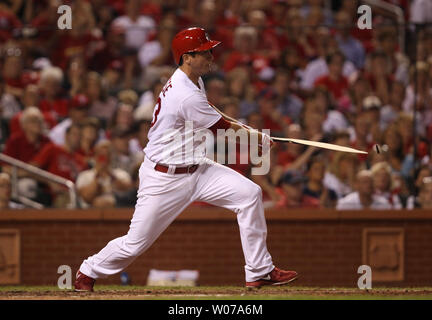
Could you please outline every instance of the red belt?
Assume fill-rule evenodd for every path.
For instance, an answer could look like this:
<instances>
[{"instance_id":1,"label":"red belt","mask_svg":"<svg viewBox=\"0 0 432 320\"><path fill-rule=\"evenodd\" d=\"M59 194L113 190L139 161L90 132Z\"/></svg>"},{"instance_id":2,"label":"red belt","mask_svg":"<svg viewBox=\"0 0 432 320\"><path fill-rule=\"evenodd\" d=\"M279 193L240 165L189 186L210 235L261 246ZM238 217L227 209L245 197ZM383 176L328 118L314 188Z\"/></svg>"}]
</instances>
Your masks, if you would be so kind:
<instances>
[{"instance_id":1,"label":"red belt","mask_svg":"<svg viewBox=\"0 0 432 320\"><path fill-rule=\"evenodd\" d=\"M187 167L177 167L174 172L174 174L178 174L193 173L196 171L199 165L195 164ZM156 164L155 169L156 170L165 173L167 173L169 169L169 167L164 165L158 164Z\"/></svg>"}]
</instances>

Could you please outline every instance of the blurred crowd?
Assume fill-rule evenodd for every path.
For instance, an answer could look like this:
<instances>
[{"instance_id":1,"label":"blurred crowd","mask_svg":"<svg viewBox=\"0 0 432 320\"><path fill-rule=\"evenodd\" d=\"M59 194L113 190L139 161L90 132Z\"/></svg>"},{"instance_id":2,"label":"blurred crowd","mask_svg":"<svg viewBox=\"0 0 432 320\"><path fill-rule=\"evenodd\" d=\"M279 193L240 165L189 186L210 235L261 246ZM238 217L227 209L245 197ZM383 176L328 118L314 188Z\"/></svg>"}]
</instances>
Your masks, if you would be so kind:
<instances>
[{"instance_id":1,"label":"blurred crowd","mask_svg":"<svg viewBox=\"0 0 432 320\"><path fill-rule=\"evenodd\" d=\"M373 30L357 28L359 1L291 0L116 0L34 1L0 1L0 152L75 182L81 207L126 207L135 205L139 167L142 162L155 103L161 89L176 68L171 53L171 40L178 31L194 25L205 28L211 39L223 41L213 52L215 65L214 71L204 77L208 99L228 115L256 129L270 129L272 135L328 142L368 151L368 155L341 153L294 144L277 144L271 151L271 167L269 175L251 175L251 164L228 165L261 186L266 207L296 207L351 209L371 208L375 209L432 208L432 30L426 25L418 31L411 23L432 23L432 7L424 0L385 0L404 9L406 26L397 25L396 17L373 7ZM12 168L3 162L0 177L0 208L19 208L23 206L11 197L11 189L48 207L65 207L71 201L64 187L37 178L19 169L17 184L12 186ZM57 29L58 6L66 3L72 7L72 29Z\"/></svg>"}]
</instances>

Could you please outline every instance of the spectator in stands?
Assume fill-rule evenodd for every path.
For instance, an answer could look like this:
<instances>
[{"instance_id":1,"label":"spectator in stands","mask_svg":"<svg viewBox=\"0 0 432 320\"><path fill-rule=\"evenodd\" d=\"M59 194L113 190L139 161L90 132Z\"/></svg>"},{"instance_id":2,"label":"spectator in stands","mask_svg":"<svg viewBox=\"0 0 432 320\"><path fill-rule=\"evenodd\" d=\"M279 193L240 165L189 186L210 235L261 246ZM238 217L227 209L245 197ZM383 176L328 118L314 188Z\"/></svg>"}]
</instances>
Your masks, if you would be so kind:
<instances>
[{"instance_id":1,"label":"spectator in stands","mask_svg":"<svg viewBox=\"0 0 432 320\"><path fill-rule=\"evenodd\" d=\"M97 31L102 33L103 35L107 34L111 23L116 13L114 7L113 8L113 3L109 4L103 1L93 1L92 4L93 10L95 17L95 27Z\"/></svg>"},{"instance_id":2,"label":"spectator in stands","mask_svg":"<svg viewBox=\"0 0 432 320\"><path fill-rule=\"evenodd\" d=\"M240 26L235 29L234 40L234 50L229 54L224 63L223 69L225 73L229 72L237 67L247 67L251 75L251 68L255 63L255 65L259 64L263 66L262 70L259 71L263 72L264 77L269 70L267 58L255 52L258 44L259 39L255 28L251 26Z\"/></svg>"},{"instance_id":3,"label":"spectator in stands","mask_svg":"<svg viewBox=\"0 0 432 320\"><path fill-rule=\"evenodd\" d=\"M421 164L424 165L431 165L432 167L432 147L428 146L430 147L427 149L429 149L428 154L424 155L421 161ZM428 138L430 139L429 136Z\"/></svg>"},{"instance_id":4,"label":"spectator in stands","mask_svg":"<svg viewBox=\"0 0 432 320\"><path fill-rule=\"evenodd\" d=\"M66 130L64 145L58 145L51 143L46 144L35 156L31 161L32 164L61 177L73 181L75 181L79 173L86 168L86 165L83 157L77 152L80 146L81 136L81 127L77 124L71 124Z\"/></svg>"},{"instance_id":5,"label":"spectator in stands","mask_svg":"<svg viewBox=\"0 0 432 320\"><path fill-rule=\"evenodd\" d=\"M45 125L42 113L35 107L29 107L23 111L20 121L22 131L16 133L9 137L7 141L3 153L18 160L28 163L50 140L44 135ZM42 192L37 183L34 179L28 177L29 174L26 171L18 170L18 176L20 177L17 187L19 194L34 199L39 198ZM12 169L9 165L5 165L2 170L10 174Z\"/></svg>"},{"instance_id":6,"label":"spectator in stands","mask_svg":"<svg viewBox=\"0 0 432 320\"><path fill-rule=\"evenodd\" d=\"M136 204L138 191L139 187L139 170L142 163L142 161L141 161L137 163L133 163L132 167L130 171L132 172L131 177L131 188L130 188L126 191L117 194L116 197L116 206L119 207L132 207Z\"/></svg>"},{"instance_id":7,"label":"spectator in stands","mask_svg":"<svg viewBox=\"0 0 432 320\"><path fill-rule=\"evenodd\" d=\"M288 10L288 5L287 1L283 0L277 0L273 2L273 3L270 7L270 12L269 16L267 20L270 28L274 28L277 33L280 33L284 27L288 18L287 15L290 10Z\"/></svg>"},{"instance_id":8,"label":"spectator in stands","mask_svg":"<svg viewBox=\"0 0 432 320\"><path fill-rule=\"evenodd\" d=\"M404 85L408 85L409 79L409 59L402 53L398 47L398 37L397 30L383 31L378 37L378 50L382 50L386 54L387 58L387 64L389 67L389 69L394 76L394 80L403 83Z\"/></svg>"},{"instance_id":9,"label":"spectator in stands","mask_svg":"<svg viewBox=\"0 0 432 320\"><path fill-rule=\"evenodd\" d=\"M425 164L427 165L422 165L417 171L413 178L414 178L414 194L417 195L418 195L422 186L424 179L428 177L432 176L432 166Z\"/></svg>"},{"instance_id":10,"label":"spectator in stands","mask_svg":"<svg viewBox=\"0 0 432 320\"><path fill-rule=\"evenodd\" d=\"M2 151L5 143L9 136L9 125L7 120L6 119L0 118L0 151ZM0 114L1 112L1 105L0 107Z\"/></svg>"},{"instance_id":11,"label":"spectator in stands","mask_svg":"<svg viewBox=\"0 0 432 320\"><path fill-rule=\"evenodd\" d=\"M176 29L175 22L175 18L169 15L166 15L158 27L157 37L148 41L142 46L138 53L138 58L142 71L142 88L148 88L153 83L160 78L160 73L164 66L173 64L172 63L171 42L173 38ZM214 37L216 39L220 38Z\"/></svg>"},{"instance_id":12,"label":"spectator in stands","mask_svg":"<svg viewBox=\"0 0 432 320\"><path fill-rule=\"evenodd\" d=\"M298 123L300 119L300 115L303 104L302 100L297 96L291 92L289 86L290 80L290 76L286 71L282 70L278 70L276 73L272 83L272 86L276 92L278 96L278 104L277 108L281 114L290 118L292 122Z\"/></svg>"},{"instance_id":13,"label":"spectator in stands","mask_svg":"<svg viewBox=\"0 0 432 320\"><path fill-rule=\"evenodd\" d=\"M54 1L47 1L46 6L42 2L35 6L35 3L28 3L27 1L28 6L27 11L32 14L32 18L28 20L28 21L32 27L36 28L38 34L37 39L39 45L38 49L46 56L50 55L55 43L58 39L57 29L52 28L52 26L57 24L59 16L57 12L58 8L58 4Z\"/></svg>"},{"instance_id":14,"label":"spectator in stands","mask_svg":"<svg viewBox=\"0 0 432 320\"><path fill-rule=\"evenodd\" d=\"M90 2L79 0L72 3L70 3L74 14L73 25L73 29L57 30L57 35L58 35L51 53L51 59L55 65L59 67L65 71L70 61L70 60L77 56L81 56L87 60L91 59L95 53L95 49L102 40L100 33L94 32L95 21Z\"/></svg>"},{"instance_id":15,"label":"spectator in stands","mask_svg":"<svg viewBox=\"0 0 432 320\"><path fill-rule=\"evenodd\" d=\"M0 4L0 41L2 45L0 93L0 149L7 140L6 152L14 151L18 157L41 150L37 142L11 142L18 132L27 140L20 124L27 109L39 107L53 141L63 146L67 127L83 122L79 152L91 164L94 159L94 145L106 135L104 129L112 130L113 147L132 159L129 169L137 159L142 160L154 107L161 89L174 70L170 49L173 32L193 25L204 27L211 37L225 43L214 50L215 76L206 80L207 97L226 113L256 128L272 128L272 133L295 138L316 139L354 147L368 151L373 144L387 145L388 151L341 161L341 175L330 181L339 197L352 190L356 164L370 168L383 161L390 164L392 180L399 179L400 199L405 203L405 180L411 188L415 183L413 118L400 112L412 113L415 105L417 110L416 159L424 163L432 163L432 150L429 146L432 133L432 33L424 27L417 33L416 50L410 58L418 64L410 66L404 51L409 53L415 41L406 40L407 50L400 48L397 40L399 31L392 17L374 9L374 29L360 31L356 25L359 1L333 1L332 8L339 7L338 11L330 10L323 0L205 1L163 1L119 0L101 1L76 0L71 3L74 13L73 30L52 29L58 18L56 1L18 1L11 4ZM318 150L293 144L278 144L272 150L272 169L267 182L274 188L277 184L276 177L287 169L299 170L307 176L319 177L320 166L310 159ZM412 21L427 22L427 0L412 1ZM133 122L138 124L134 138L130 139L126 150L126 139L116 133L131 129ZM337 154L320 151L325 157L324 163L332 163L328 171L333 172ZM408 0L385 0L405 8L410 5ZM387 178L382 169L377 175L384 186ZM371 103L371 96L378 97L383 107ZM78 96L88 97L88 103L77 103ZM319 89L313 85L319 77L322 82ZM98 118L100 123L87 118L88 114ZM329 177L327 172L323 183L327 187ZM234 168L243 172L249 166ZM344 84L332 78L348 80ZM137 93L143 93L137 103ZM27 28L26 23L38 31ZM364 64L364 52L368 53Z\"/></svg>"},{"instance_id":16,"label":"spectator in stands","mask_svg":"<svg viewBox=\"0 0 432 320\"><path fill-rule=\"evenodd\" d=\"M376 96L372 95L365 98L363 102L363 114L365 114L365 118L367 118L370 125L369 133L370 137L367 138L371 141L379 141L381 137L380 118L381 114L380 110L382 109L382 105L381 100Z\"/></svg>"},{"instance_id":17,"label":"spectator in stands","mask_svg":"<svg viewBox=\"0 0 432 320\"><path fill-rule=\"evenodd\" d=\"M370 52L373 46L372 44L373 36L373 30L366 29L362 29L358 28L357 24L358 18L358 9L362 3L358 0L353 0L351 1L344 1L340 2L341 4L339 11L343 11L347 12L350 16L350 20L352 28L351 29L351 33L356 39L360 40L365 48L366 52Z\"/></svg>"},{"instance_id":18,"label":"spectator in stands","mask_svg":"<svg viewBox=\"0 0 432 320\"><path fill-rule=\"evenodd\" d=\"M312 55L309 55L309 58L312 58L316 56L316 52L314 44L317 31L318 28L324 24L324 18L323 13L321 7L312 7L307 17L304 18L304 23L303 27L305 30L303 33L304 37L300 36L299 41L305 46L307 41L309 45L310 45L312 49L311 51Z\"/></svg>"},{"instance_id":19,"label":"spectator in stands","mask_svg":"<svg viewBox=\"0 0 432 320\"><path fill-rule=\"evenodd\" d=\"M240 118L248 118L249 114L257 110L257 104L254 100L254 91L251 85L250 80L247 69L239 67L232 70L226 74L227 88L227 94L234 97L238 98L240 101L239 109L240 107L239 114Z\"/></svg>"},{"instance_id":20,"label":"spectator in stands","mask_svg":"<svg viewBox=\"0 0 432 320\"><path fill-rule=\"evenodd\" d=\"M278 151L278 164L282 166L286 170L297 170L302 171L305 167L307 162L316 150L316 148L311 146L305 149L305 147L299 144L293 144L289 143L276 146L281 148ZM304 132L299 124L290 124L285 130L285 134L284 136L296 139L304 139ZM314 139L319 140L319 135Z\"/></svg>"},{"instance_id":21,"label":"spectator in stands","mask_svg":"<svg viewBox=\"0 0 432 320\"><path fill-rule=\"evenodd\" d=\"M131 127L133 123L133 108L134 107L129 104L124 104L124 103L119 105L114 114L110 125L108 130L108 134L109 134L115 130L119 130L126 131L130 130Z\"/></svg>"},{"instance_id":22,"label":"spectator in stands","mask_svg":"<svg viewBox=\"0 0 432 320\"><path fill-rule=\"evenodd\" d=\"M220 2L212 0L203 0L205 1L200 1L196 4L196 8L191 8L194 12L192 18L191 24L205 29L211 39L217 39L226 45L224 48L217 47L213 49L213 54L216 60L223 59L227 50L231 50L233 47L233 28L239 25L239 23L235 17L231 16L232 21L228 21L223 17L220 16L224 15L223 9L228 3L223 4Z\"/></svg>"},{"instance_id":23,"label":"spectator in stands","mask_svg":"<svg viewBox=\"0 0 432 320\"><path fill-rule=\"evenodd\" d=\"M2 118L9 120L21 109L19 102L22 96L25 84L22 76L24 68L24 63L22 55L22 50L16 46L3 47L4 54L2 64L2 81L4 84L0 102L2 107L0 111ZM1 36L1 30L0 32L0 38Z\"/></svg>"},{"instance_id":24,"label":"spectator in stands","mask_svg":"<svg viewBox=\"0 0 432 320\"><path fill-rule=\"evenodd\" d=\"M304 29L305 22L299 10L292 7L292 3L287 13L287 18L285 22L284 27L282 30L283 34L278 37L279 43L279 48L291 48L295 50L302 60L314 58L316 54L315 48L308 41L305 34L305 27Z\"/></svg>"},{"instance_id":25,"label":"spectator in stands","mask_svg":"<svg viewBox=\"0 0 432 320\"><path fill-rule=\"evenodd\" d=\"M153 112L159 95L162 89L165 84L163 81L158 80L153 83L149 90L144 92L139 99L138 106L134 111L133 116L135 120L140 120L142 119L151 120L153 116Z\"/></svg>"},{"instance_id":26,"label":"spectator in stands","mask_svg":"<svg viewBox=\"0 0 432 320\"><path fill-rule=\"evenodd\" d=\"M138 95L134 90L130 89L125 89L118 92L117 97L119 103L128 104L134 107L134 109L137 105L138 101Z\"/></svg>"},{"instance_id":27,"label":"spectator in stands","mask_svg":"<svg viewBox=\"0 0 432 320\"><path fill-rule=\"evenodd\" d=\"M235 119L239 119L239 105L240 101L237 98L233 97L227 97L223 99L222 99L220 103L221 108L224 113L230 117Z\"/></svg>"},{"instance_id":28,"label":"spectator in stands","mask_svg":"<svg viewBox=\"0 0 432 320\"><path fill-rule=\"evenodd\" d=\"M389 147L387 152L389 160L389 163L394 171L400 171L402 166L402 162L404 157L404 149L402 137L396 125L397 124L390 124L384 132L383 137L383 143Z\"/></svg>"},{"instance_id":29,"label":"spectator in stands","mask_svg":"<svg viewBox=\"0 0 432 320\"><path fill-rule=\"evenodd\" d=\"M325 26L317 29L316 33L317 49L317 57L313 59L306 65L301 81L300 85L301 89L308 91L313 89L317 80L321 77L327 76L329 74L329 70L328 61L335 51L331 46L331 38L329 30ZM345 58L342 54L342 58L344 61L342 68L342 73L344 77L349 78L356 70L356 69L353 63L345 59ZM336 62L340 62L341 57L341 53L339 52L336 54L340 57L336 59Z\"/></svg>"},{"instance_id":30,"label":"spectator in stands","mask_svg":"<svg viewBox=\"0 0 432 320\"><path fill-rule=\"evenodd\" d=\"M403 152L408 153L411 151L413 143L413 127L414 123L412 114L401 112L395 122L395 124L402 138ZM419 134L420 132L416 133Z\"/></svg>"},{"instance_id":31,"label":"spectator in stands","mask_svg":"<svg viewBox=\"0 0 432 320\"><path fill-rule=\"evenodd\" d=\"M321 116L323 120L322 125L317 127L318 129L322 128L322 130L316 130L320 133L323 133L324 135L333 133L335 131L344 131L348 129L349 125L345 115L341 111L334 108L332 104L330 95L328 91L324 89L316 88L312 93L310 98L313 99L312 109L307 111L310 112L315 113Z\"/></svg>"},{"instance_id":32,"label":"spectator in stands","mask_svg":"<svg viewBox=\"0 0 432 320\"><path fill-rule=\"evenodd\" d=\"M47 112L52 113L57 121L61 120L68 116L69 103L67 99L62 91L61 85L63 81L63 72L60 68L56 67L47 67L41 72L39 84L41 95L41 99L39 105L39 109L43 112Z\"/></svg>"},{"instance_id":33,"label":"spectator in stands","mask_svg":"<svg viewBox=\"0 0 432 320\"><path fill-rule=\"evenodd\" d=\"M111 158L111 168L117 168L122 169L132 175L131 169L132 170L134 160L129 148L129 143L131 136L130 130L115 129L111 133L111 146L112 144L111 153L112 151Z\"/></svg>"},{"instance_id":34,"label":"spectator in stands","mask_svg":"<svg viewBox=\"0 0 432 320\"><path fill-rule=\"evenodd\" d=\"M39 105L40 96L40 92L38 86L34 84L30 84L25 87L22 99L22 103L24 110L30 107L34 107ZM20 111L13 116L9 124L10 134L13 134L17 132L22 131L20 124L20 119L22 115L23 111ZM57 122L52 112L42 112L46 125L50 129L55 126Z\"/></svg>"},{"instance_id":35,"label":"spectator in stands","mask_svg":"<svg viewBox=\"0 0 432 320\"><path fill-rule=\"evenodd\" d=\"M247 13L247 20L249 25L255 28L257 36L260 40L257 45L256 52L261 55L267 58L271 61L276 61L279 59L281 51L280 50L277 37L273 28L268 28L268 25L266 13L262 10L252 10Z\"/></svg>"},{"instance_id":36,"label":"spectator in stands","mask_svg":"<svg viewBox=\"0 0 432 320\"><path fill-rule=\"evenodd\" d=\"M271 87L269 87L261 91L257 99L258 104L259 112L262 117L263 121L263 127L271 130L273 134L281 134L290 123L291 122L290 118L281 114L277 107L279 97L276 91Z\"/></svg>"},{"instance_id":37,"label":"spectator in stands","mask_svg":"<svg viewBox=\"0 0 432 320\"><path fill-rule=\"evenodd\" d=\"M339 131L335 131L332 136L331 143L343 146L350 146L350 135L348 131L346 130L341 130Z\"/></svg>"},{"instance_id":38,"label":"spectator in stands","mask_svg":"<svg viewBox=\"0 0 432 320\"><path fill-rule=\"evenodd\" d=\"M363 102L366 97L373 94L369 81L363 76L359 75L350 85L349 92L349 103L346 105L340 103L338 110L344 113L344 114L351 123L354 123L356 118L357 114L360 114L363 110Z\"/></svg>"},{"instance_id":39,"label":"spectator in stands","mask_svg":"<svg viewBox=\"0 0 432 320\"><path fill-rule=\"evenodd\" d=\"M132 131L135 132L135 136L129 142L129 148L130 152L133 156L135 162L142 162L144 159L144 154L143 150L146 146L148 142L148 133L150 129L151 121L146 119L142 119L135 122Z\"/></svg>"},{"instance_id":40,"label":"spectator in stands","mask_svg":"<svg viewBox=\"0 0 432 320\"><path fill-rule=\"evenodd\" d=\"M387 62L387 55L382 51L377 51L371 54L366 68L366 77L374 94L381 100L383 104L387 104L389 100L389 89L391 85L394 80L394 77Z\"/></svg>"},{"instance_id":41,"label":"spectator in stands","mask_svg":"<svg viewBox=\"0 0 432 320\"><path fill-rule=\"evenodd\" d=\"M371 122L368 113L363 112L358 114L355 120L353 131L351 131L351 146L356 149L363 150L368 152L372 148L374 144L372 140L372 136L371 132L373 123ZM358 159L363 162L367 160L367 155L357 155Z\"/></svg>"},{"instance_id":42,"label":"spectator in stands","mask_svg":"<svg viewBox=\"0 0 432 320\"><path fill-rule=\"evenodd\" d=\"M11 192L12 188L11 179L9 175L9 174L3 172L1 173L0 174L0 210L11 209L21 209L24 207L23 206L15 202L11 201Z\"/></svg>"},{"instance_id":43,"label":"spectator in stands","mask_svg":"<svg viewBox=\"0 0 432 320\"><path fill-rule=\"evenodd\" d=\"M81 206L85 208L92 206L93 207L116 207L116 196L120 196L132 187L132 183L130 175L125 171L117 168L113 168L110 166L111 144L108 140L99 141L95 148L95 165L93 169L86 170L80 173L77 179L76 185L80 199Z\"/></svg>"},{"instance_id":44,"label":"spectator in stands","mask_svg":"<svg viewBox=\"0 0 432 320\"><path fill-rule=\"evenodd\" d=\"M85 60L83 56L74 56L69 62L63 82L63 86L67 91L69 96L72 97L76 95L85 91L86 87L86 76L87 68Z\"/></svg>"},{"instance_id":45,"label":"spectator in stands","mask_svg":"<svg viewBox=\"0 0 432 320\"><path fill-rule=\"evenodd\" d=\"M35 84L28 84L25 88L23 94L22 101L22 106L25 108L31 106L37 106L39 105L40 97L40 91L37 85Z\"/></svg>"},{"instance_id":46,"label":"spectator in stands","mask_svg":"<svg viewBox=\"0 0 432 320\"><path fill-rule=\"evenodd\" d=\"M90 106L88 112L88 116L94 117L99 119L104 125L108 124L112 118L117 106L117 102L116 98L108 95L103 85L102 81L102 77L96 72L87 72L85 84L86 83L85 95L89 98L89 102Z\"/></svg>"},{"instance_id":47,"label":"spectator in stands","mask_svg":"<svg viewBox=\"0 0 432 320\"><path fill-rule=\"evenodd\" d=\"M311 97L306 100L302 112L301 123L303 127L304 131L304 135L306 139L312 139L318 135L320 140L323 135L323 123L326 119L327 115L324 110L320 109L316 102L315 97Z\"/></svg>"},{"instance_id":48,"label":"spectator in stands","mask_svg":"<svg viewBox=\"0 0 432 320\"><path fill-rule=\"evenodd\" d=\"M423 112L421 118L417 120L419 133L424 133L425 129L432 121L432 115L431 111L432 105L432 88L431 86L432 82L429 76L429 69L430 67L427 62L419 61L416 65L411 68L411 72L410 83L406 89L405 96L402 107L404 112L411 114L415 104L417 111ZM417 95L415 98L415 90L417 90ZM415 75L417 75L417 80L415 79ZM417 89L414 88L417 84Z\"/></svg>"},{"instance_id":49,"label":"spectator in stands","mask_svg":"<svg viewBox=\"0 0 432 320\"><path fill-rule=\"evenodd\" d=\"M175 32L176 28L175 21L175 17L171 15L167 14L160 23L158 27L157 38L151 40L145 43L141 48L138 54L138 58L140 62L142 69L146 72L149 70L145 70L150 66L158 66L169 65L172 63L171 50L171 42Z\"/></svg>"},{"instance_id":50,"label":"spectator in stands","mask_svg":"<svg viewBox=\"0 0 432 320\"><path fill-rule=\"evenodd\" d=\"M221 77L215 76L206 79L205 84L206 92L208 101L216 106L220 106L221 104L221 100L225 97L227 96L227 91L226 84L225 80Z\"/></svg>"},{"instance_id":51,"label":"spectator in stands","mask_svg":"<svg viewBox=\"0 0 432 320\"><path fill-rule=\"evenodd\" d=\"M35 107L29 107L24 110L20 119L20 123L22 130L10 136L6 143L3 153L9 156L27 163L50 141L44 134L45 124L42 113Z\"/></svg>"},{"instance_id":52,"label":"spectator in stands","mask_svg":"<svg viewBox=\"0 0 432 320\"><path fill-rule=\"evenodd\" d=\"M281 183L281 187L278 191L280 198L275 207L282 208L294 208L298 207L307 208L318 208L320 204L319 200L303 193L304 183L306 182L306 178L298 171L289 171L284 174Z\"/></svg>"},{"instance_id":53,"label":"spectator in stands","mask_svg":"<svg viewBox=\"0 0 432 320\"><path fill-rule=\"evenodd\" d=\"M76 124L71 124L66 130L65 141L64 145L60 146L53 143L46 144L31 161L31 164L56 175L75 182L76 179L79 173L87 167L84 157L77 152L80 145L81 135L81 127ZM70 201L67 191L63 188L56 184L50 184L50 188L54 207L65 207Z\"/></svg>"},{"instance_id":54,"label":"spectator in stands","mask_svg":"<svg viewBox=\"0 0 432 320\"><path fill-rule=\"evenodd\" d=\"M305 63L300 50L294 47L286 47L282 46L283 49L281 55L279 65L278 63L279 69L285 70L288 75L289 79L289 83L287 85L292 91L293 93L300 94L300 83L302 76L303 72L302 68L304 67Z\"/></svg>"},{"instance_id":55,"label":"spectator in stands","mask_svg":"<svg viewBox=\"0 0 432 320\"><path fill-rule=\"evenodd\" d=\"M392 173L391 166L386 162L380 162L373 165L370 170L372 174L373 180L374 190L374 194L381 196L387 199L387 200L391 205L393 209L402 209L403 207L401 199L397 193L393 192L392 187Z\"/></svg>"},{"instance_id":56,"label":"spectator in stands","mask_svg":"<svg viewBox=\"0 0 432 320\"><path fill-rule=\"evenodd\" d=\"M306 0L308 1L303 1L303 5L300 10L302 16L307 17L313 10L317 11L317 10L322 12L324 19L323 23L324 22L327 26L331 26L333 23L333 12L328 8L326 8L323 0Z\"/></svg>"},{"instance_id":57,"label":"spectator in stands","mask_svg":"<svg viewBox=\"0 0 432 320\"><path fill-rule=\"evenodd\" d=\"M111 26L108 34L96 51L94 55L90 60L88 64L89 69L101 73L106 81L107 87L109 94L116 94L117 92L125 87L124 80L129 77L131 72L130 67L127 62L128 57L133 54L125 48L125 32L124 28Z\"/></svg>"},{"instance_id":58,"label":"spectator in stands","mask_svg":"<svg viewBox=\"0 0 432 320\"><path fill-rule=\"evenodd\" d=\"M0 33L0 43L3 43L12 38L12 33L15 28L18 28L22 26L22 23L11 9L12 9L13 4L9 4L9 2L1 2L0 5L0 16L2 21L2 29Z\"/></svg>"},{"instance_id":59,"label":"spectator in stands","mask_svg":"<svg viewBox=\"0 0 432 320\"><path fill-rule=\"evenodd\" d=\"M126 39L125 43L126 47L135 50L136 52L152 37L155 32L156 27L155 22L151 16L145 15L140 15L140 0L128 0L126 3L126 10L125 15L120 16L114 19L111 25L115 27L119 27L125 30Z\"/></svg>"},{"instance_id":60,"label":"spectator in stands","mask_svg":"<svg viewBox=\"0 0 432 320\"><path fill-rule=\"evenodd\" d=\"M276 148L270 149L270 163L269 170L268 174L264 175L250 175L250 179L261 187L263 192L263 199L264 205L270 207L275 205L279 202L281 197L281 193L277 190L280 186L281 179L285 172L283 166L279 165L278 162L277 152Z\"/></svg>"},{"instance_id":61,"label":"spectator in stands","mask_svg":"<svg viewBox=\"0 0 432 320\"><path fill-rule=\"evenodd\" d=\"M336 38L339 48L346 58L346 59L350 61L355 65L357 69L362 69L364 65L365 61L365 50L361 42L353 37L352 37L350 33L351 29L351 17L347 12L343 11L339 11L336 15L336 25L337 31Z\"/></svg>"},{"instance_id":62,"label":"spectator in stands","mask_svg":"<svg viewBox=\"0 0 432 320\"><path fill-rule=\"evenodd\" d=\"M338 200L336 208L339 210L349 210L372 209L390 209L392 208L390 204L387 199L381 196L375 195L373 191L373 180L372 173L367 170L361 170L356 176L356 187L357 191L353 192L342 198Z\"/></svg>"},{"instance_id":63,"label":"spectator in stands","mask_svg":"<svg viewBox=\"0 0 432 320\"><path fill-rule=\"evenodd\" d=\"M343 197L352 192L354 185L356 170L358 166L358 162L357 158L354 154L348 153L344 153L340 152L333 155L330 166L324 177L324 186L335 191L339 199Z\"/></svg>"},{"instance_id":64,"label":"spectator in stands","mask_svg":"<svg viewBox=\"0 0 432 320\"><path fill-rule=\"evenodd\" d=\"M89 117L82 122L81 129L81 136L80 145L77 153L84 157L86 163L90 163L94 155L94 148L99 138L100 127L100 123L97 118Z\"/></svg>"},{"instance_id":65,"label":"spectator in stands","mask_svg":"<svg viewBox=\"0 0 432 320\"><path fill-rule=\"evenodd\" d=\"M319 200L320 207L334 208L336 204L337 196L336 192L331 189L325 187L323 183L326 168L324 159L320 157L316 156L308 161L307 165L306 174L307 178L308 178L303 191L303 194Z\"/></svg>"},{"instance_id":66,"label":"spectator in stands","mask_svg":"<svg viewBox=\"0 0 432 320\"><path fill-rule=\"evenodd\" d=\"M69 117L64 120L50 130L49 136L52 142L58 145L63 145L65 140L65 134L68 127L73 124L79 124L87 117L88 113L88 109L90 105L87 95L79 94L72 98L69 104L69 112L68 110Z\"/></svg>"},{"instance_id":67,"label":"spectator in stands","mask_svg":"<svg viewBox=\"0 0 432 320\"><path fill-rule=\"evenodd\" d=\"M405 94L405 87L403 83L396 81L393 82L391 87L389 99L389 103L381 108L380 115L380 130L384 130L392 123L396 120L399 114L402 110L402 104L404 100Z\"/></svg>"},{"instance_id":68,"label":"spectator in stands","mask_svg":"<svg viewBox=\"0 0 432 320\"><path fill-rule=\"evenodd\" d=\"M418 206L423 209L432 209L432 177L427 177L423 179L423 181L422 186L421 186L418 199Z\"/></svg>"},{"instance_id":69,"label":"spectator in stands","mask_svg":"<svg viewBox=\"0 0 432 320\"><path fill-rule=\"evenodd\" d=\"M337 52L327 57L326 61L328 66L329 74L318 78L317 79L314 84L315 87L322 87L328 90L332 95L334 100L337 101L346 95L347 95L348 85L348 80L343 74L343 67L345 60L344 56L341 52Z\"/></svg>"},{"instance_id":70,"label":"spectator in stands","mask_svg":"<svg viewBox=\"0 0 432 320\"><path fill-rule=\"evenodd\" d=\"M429 23L432 22L432 3L426 0L414 0L411 2L410 13L410 21L413 23L421 24L425 23Z\"/></svg>"}]
</instances>

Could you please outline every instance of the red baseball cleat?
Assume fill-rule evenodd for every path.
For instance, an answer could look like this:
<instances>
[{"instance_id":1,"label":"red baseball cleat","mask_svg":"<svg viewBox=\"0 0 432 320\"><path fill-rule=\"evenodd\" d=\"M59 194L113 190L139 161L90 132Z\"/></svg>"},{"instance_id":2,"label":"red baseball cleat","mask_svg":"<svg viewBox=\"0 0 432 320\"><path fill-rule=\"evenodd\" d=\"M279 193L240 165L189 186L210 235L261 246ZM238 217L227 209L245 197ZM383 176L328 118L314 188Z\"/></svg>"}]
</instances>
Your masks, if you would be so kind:
<instances>
[{"instance_id":1,"label":"red baseball cleat","mask_svg":"<svg viewBox=\"0 0 432 320\"><path fill-rule=\"evenodd\" d=\"M277 286L287 284L297 279L298 277L298 273L294 271L288 271L282 270L276 267L268 274L268 275L258 280L251 282L246 282L246 287L251 288L258 288L264 286Z\"/></svg>"},{"instance_id":2,"label":"red baseball cleat","mask_svg":"<svg viewBox=\"0 0 432 320\"><path fill-rule=\"evenodd\" d=\"M76 279L74 284L75 290L73 291L82 292L94 292L93 288L95 281L96 280L82 273L78 270L77 274L76 275Z\"/></svg>"}]
</instances>

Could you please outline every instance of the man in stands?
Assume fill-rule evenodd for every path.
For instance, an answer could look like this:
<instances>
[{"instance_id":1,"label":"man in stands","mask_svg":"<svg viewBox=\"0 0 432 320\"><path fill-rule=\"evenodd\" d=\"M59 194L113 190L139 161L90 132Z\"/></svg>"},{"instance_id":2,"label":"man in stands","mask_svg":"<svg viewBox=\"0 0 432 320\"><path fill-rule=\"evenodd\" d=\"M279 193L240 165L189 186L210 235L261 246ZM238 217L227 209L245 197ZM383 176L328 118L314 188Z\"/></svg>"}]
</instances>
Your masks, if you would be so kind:
<instances>
[{"instance_id":1,"label":"man in stands","mask_svg":"<svg viewBox=\"0 0 432 320\"><path fill-rule=\"evenodd\" d=\"M386 198L374 194L372 172L368 170L361 170L356 177L357 191L349 194L343 198L338 201L336 209L340 210L370 209L391 209L391 205Z\"/></svg>"}]
</instances>

